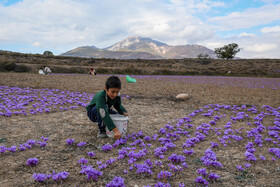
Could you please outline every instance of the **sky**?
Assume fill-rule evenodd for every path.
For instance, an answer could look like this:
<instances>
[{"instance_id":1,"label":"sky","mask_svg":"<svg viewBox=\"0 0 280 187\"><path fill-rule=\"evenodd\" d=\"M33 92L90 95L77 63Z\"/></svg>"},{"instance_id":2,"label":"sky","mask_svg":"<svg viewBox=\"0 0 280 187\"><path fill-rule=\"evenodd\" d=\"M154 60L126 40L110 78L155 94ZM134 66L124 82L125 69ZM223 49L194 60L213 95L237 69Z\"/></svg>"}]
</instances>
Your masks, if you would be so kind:
<instances>
[{"instance_id":1,"label":"sky","mask_svg":"<svg viewBox=\"0 0 280 187\"><path fill-rule=\"evenodd\" d=\"M231 43L237 43L242 50L236 55L241 58L280 58L280 0L0 0L0 50L5 50L24 53L41 54L47 50L52 52L57 55L81 46L94 46L100 48L108 47L130 36L135 36L148 37L158 41L163 42L169 45L178 45L195 44L202 45L212 50Z\"/></svg>"}]
</instances>

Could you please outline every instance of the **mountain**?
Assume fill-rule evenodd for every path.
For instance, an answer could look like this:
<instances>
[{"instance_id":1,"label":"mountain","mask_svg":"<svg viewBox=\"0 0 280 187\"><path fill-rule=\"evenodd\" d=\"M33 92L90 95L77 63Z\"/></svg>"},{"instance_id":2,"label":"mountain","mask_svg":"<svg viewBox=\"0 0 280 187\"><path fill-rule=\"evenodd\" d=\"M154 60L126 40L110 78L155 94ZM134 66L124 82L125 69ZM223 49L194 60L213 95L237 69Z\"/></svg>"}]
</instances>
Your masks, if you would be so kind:
<instances>
[{"instance_id":1,"label":"mountain","mask_svg":"<svg viewBox=\"0 0 280 187\"><path fill-rule=\"evenodd\" d=\"M131 36L111 46L107 47L103 49L99 49L93 46L87 46L79 47L61 54L61 56L77 56L82 57L105 58L128 59L135 59L139 58L144 59L172 59L193 58L197 58L198 54L203 54L203 55L207 54L213 58L217 58L213 51L203 46L197 45L183 45L173 46L154 40L150 38L146 38L138 36Z\"/></svg>"}]
</instances>

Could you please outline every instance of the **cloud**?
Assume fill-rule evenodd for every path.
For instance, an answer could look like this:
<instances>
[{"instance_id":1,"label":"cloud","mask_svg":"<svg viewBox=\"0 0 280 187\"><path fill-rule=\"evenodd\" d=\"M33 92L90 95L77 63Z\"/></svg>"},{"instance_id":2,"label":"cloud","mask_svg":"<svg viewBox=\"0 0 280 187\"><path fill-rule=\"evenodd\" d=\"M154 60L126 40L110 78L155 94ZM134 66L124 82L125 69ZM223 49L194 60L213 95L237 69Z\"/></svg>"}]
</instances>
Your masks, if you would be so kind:
<instances>
[{"instance_id":1,"label":"cloud","mask_svg":"<svg viewBox=\"0 0 280 187\"><path fill-rule=\"evenodd\" d=\"M265 27L261 29L261 32L264 33L277 33L278 32L279 34L280 30L280 26L275 26L271 27Z\"/></svg>"},{"instance_id":2,"label":"cloud","mask_svg":"<svg viewBox=\"0 0 280 187\"><path fill-rule=\"evenodd\" d=\"M214 24L218 28L224 30L228 30L244 28L249 28L255 26L266 24L268 24L274 21L280 20L280 4L272 5L274 4L270 4L257 8L249 8L245 10L242 12L233 12L226 16L210 18L208 21Z\"/></svg>"},{"instance_id":3,"label":"cloud","mask_svg":"<svg viewBox=\"0 0 280 187\"><path fill-rule=\"evenodd\" d=\"M191 15L188 11L195 8L201 10L208 9L212 6L218 6L212 1L205 1L205 7L201 3L194 3L197 1L191 0L187 1L173 0L167 5L155 0L147 0L143 1L135 0L128 1L124 0L106 0L102 1L90 0L81 1L73 0L46 0L42 1L32 0L25 0L7 7L0 7L0 29L0 38L6 38L9 43L24 43L32 45L36 42L40 43L40 47L52 47L61 49L61 45L71 48L83 45L95 45L98 47L106 47L127 37L133 35L139 35L149 37L153 37L167 43L178 44L196 43L198 41L212 37L214 32L209 25L205 25L200 19ZM193 5L189 7L187 2L189 2ZM180 7L181 3L183 3L184 7ZM4 43L4 39L0 42Z\"/></svg>"},{"instance_id":4,"label":"cloud","mask_svg":"<svg viewBox=\"0 0 280 187\"><path fill-rule=\"evenodd\" d=\"M42 45L38 42L34 42L32 45L36 47L38 47Z\"/></svg>"},{"instance_id":5,"label":"cloud","mask_svg":"<svg viewBox=\"0 0 280 187\"><path fill-rule=\"evenodd\" d=\"M246 50L252 52L263 52L270 51L276 49L278 49L278 45L277 45L273 43L269 43L267 44L255 44L251 46L246 47Z\"/></svg>"},{"instance_id":6,"label":"cloud","mask_svg":"<svg viewBox=\"0 0 280 187\"><path fill-rule=\"evenodd\" d=\"M243 32L244 33L239 34L238 37L254 37L255 35L255 34Z\"/></svg>"}]
</instances>

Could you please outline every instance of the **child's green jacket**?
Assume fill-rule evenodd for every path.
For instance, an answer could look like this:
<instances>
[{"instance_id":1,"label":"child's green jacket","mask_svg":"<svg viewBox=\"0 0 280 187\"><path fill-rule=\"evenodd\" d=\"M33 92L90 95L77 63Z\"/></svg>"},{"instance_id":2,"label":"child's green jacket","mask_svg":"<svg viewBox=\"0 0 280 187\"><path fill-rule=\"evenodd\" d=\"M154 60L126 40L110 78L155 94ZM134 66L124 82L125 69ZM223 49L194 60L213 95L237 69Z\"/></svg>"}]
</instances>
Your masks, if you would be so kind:
<instances>
[{"instance_id":1,"label":"child's green jacket","mask_svg":"<svg viewBox=\"0 0 280 187\"><path fill-rule=\"evenodd\" d=\"M116 127L111 118L109 115L108 109L112 109L112 105L116 109L119 114L122 114L127 111L126 110L121 104L121 100L120 96L118 96L114 99L113 100L107 95L105 90L104 90L95 94L89 105L86 108L88 109L86 110L91 109L95 106L96 106L97 111L100 115L104 123L110 131Z\"/></svg>"}]
</instances>

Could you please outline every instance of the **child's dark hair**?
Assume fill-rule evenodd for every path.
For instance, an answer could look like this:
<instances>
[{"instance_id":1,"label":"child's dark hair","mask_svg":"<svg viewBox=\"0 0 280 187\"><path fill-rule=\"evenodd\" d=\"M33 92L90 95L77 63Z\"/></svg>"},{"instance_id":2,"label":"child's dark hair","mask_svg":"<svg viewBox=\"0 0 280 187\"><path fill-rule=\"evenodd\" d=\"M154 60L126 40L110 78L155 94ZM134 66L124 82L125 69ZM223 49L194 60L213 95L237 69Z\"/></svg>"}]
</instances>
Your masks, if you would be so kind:
<instances>
[{"instance_id":1,"label":"child's dark hair","mask_svg":"<svg viewBox=\"0 0 280 187\"><path fill-rule=\"evenodd\" d=\"M106 89L114 88L118 88L121 89L121 83L120 79L116 76L110 76L107 80L105 85L106 87Z\"/></svg>"}]
</instances>

